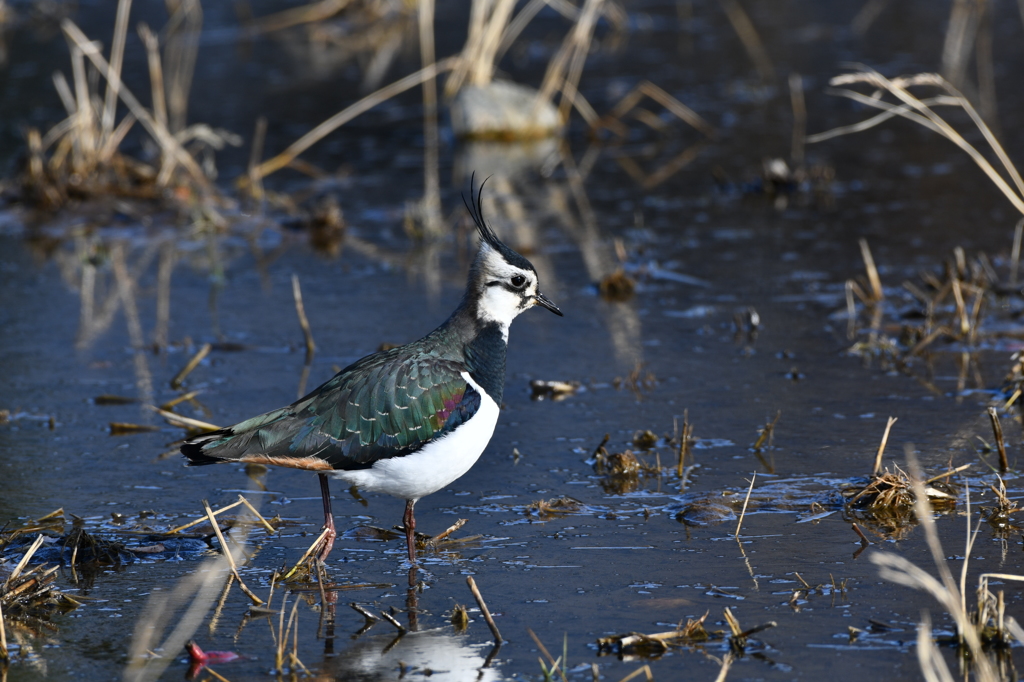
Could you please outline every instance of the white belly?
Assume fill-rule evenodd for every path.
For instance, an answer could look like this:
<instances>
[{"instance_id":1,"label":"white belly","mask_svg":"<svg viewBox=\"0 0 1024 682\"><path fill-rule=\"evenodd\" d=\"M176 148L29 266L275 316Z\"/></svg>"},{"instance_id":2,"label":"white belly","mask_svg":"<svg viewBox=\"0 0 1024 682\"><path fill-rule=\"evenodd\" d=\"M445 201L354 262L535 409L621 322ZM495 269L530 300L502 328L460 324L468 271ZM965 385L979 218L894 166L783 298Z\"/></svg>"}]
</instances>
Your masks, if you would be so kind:
<instances>
[{"instance_id":1,"label":"white belly","mask_svg":"<svg viewBox=\"0 0 1024 682\"><path fill-rule=\"evenodd\" d=\"M431 442L413 454L380 460L368 469L332 472L333 476L354 485L364 491L385 493L402 499L415 501L448 485L466 473L479 458L492 436L499 414L498 405L465 372L461 375L481 396L481 406L474 416L451 434Z\"/></svg>"}]
</instances>

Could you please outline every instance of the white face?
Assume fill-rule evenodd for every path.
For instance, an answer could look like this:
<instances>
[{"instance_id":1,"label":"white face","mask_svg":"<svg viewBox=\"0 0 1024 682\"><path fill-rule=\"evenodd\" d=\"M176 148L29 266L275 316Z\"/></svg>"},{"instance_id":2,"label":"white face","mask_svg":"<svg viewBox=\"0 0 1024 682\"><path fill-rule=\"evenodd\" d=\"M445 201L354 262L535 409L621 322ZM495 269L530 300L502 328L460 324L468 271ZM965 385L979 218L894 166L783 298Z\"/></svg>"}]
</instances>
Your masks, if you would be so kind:
<instances>
[{"instance_id":1,"label":"white face","mask_svg":"<svg viewBox=\"0 0 1024 682\"><path fill-rule=\"evenodd\" d=\"M482 321L499 323L506 338L509 325L516 316L536 304L537 286L537 277L535 272L510 265L493 248L484 245L482 275L482 294L479 301L478 316Z\"/></svg>"}]
</instances>

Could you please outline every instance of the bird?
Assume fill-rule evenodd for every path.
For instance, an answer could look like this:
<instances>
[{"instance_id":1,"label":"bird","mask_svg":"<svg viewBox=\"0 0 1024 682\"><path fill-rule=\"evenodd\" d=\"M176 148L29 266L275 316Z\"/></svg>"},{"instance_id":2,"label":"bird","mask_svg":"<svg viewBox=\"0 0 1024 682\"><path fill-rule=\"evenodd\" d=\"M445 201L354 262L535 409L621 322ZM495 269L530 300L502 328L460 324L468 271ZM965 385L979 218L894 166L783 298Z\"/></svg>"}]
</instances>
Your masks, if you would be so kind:
<instances>
[{"instance_id":1,"label":"bird","mask_svg":"<svg viewBox=\"0 0 1024 682\"><path fill-rule=\"evenodd\" d=\"M191 466L228 462L257 463L316 471L319 476L324 515L323 538L317 557L323 563L331 552L336 536L328 479L332 477L364 491L383 493L406 500L403 522L410 564L416 564L414 505L418 500L445 487L466 473L479 458L493 435L502 402L509 327L516 316L537 305L561 317L563 312L538 289L538 272L529 260L503 243L484 220L481 203L485 179L474 197L471 179L470 200L463 199L479 235L479 248L469 269L466 290L457 308L440 326L419 340L366 356L346 368L293 404L187 440L179 448Z\"/></svg>"}]
</instances>

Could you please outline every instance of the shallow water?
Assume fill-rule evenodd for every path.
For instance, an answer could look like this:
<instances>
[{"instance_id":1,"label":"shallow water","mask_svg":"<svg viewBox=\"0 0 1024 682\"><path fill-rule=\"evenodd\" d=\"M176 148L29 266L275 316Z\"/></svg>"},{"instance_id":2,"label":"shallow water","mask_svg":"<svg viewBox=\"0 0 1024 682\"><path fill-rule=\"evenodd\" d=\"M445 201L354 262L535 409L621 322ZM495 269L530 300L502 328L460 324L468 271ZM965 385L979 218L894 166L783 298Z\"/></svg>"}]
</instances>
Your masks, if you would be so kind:
<instances>
[{"instance_id":1,"label":"shallow water","mask_svg":"<svg viewBox=\"0 0 1024 682\"><path fill-rule=\"evenodd\" d=\"M650 133L602 153L583 184L595 220L578 212L564 173L501 175L503 151L441 145L444 207L454 209L468 169L496 176L487 187L499 200L485 207L509 244L531 252L544 291L567 315L527 312L512 325L503 413L488 450L467 476L417 504L418 529L436 534L461 517L469 521L454 537L482 536L426 553L411 590L402 542L357 530L400 522L402 502L369 494L366 508L334 485L339 538L327 569L333 582L376 585L339 594L333 637L319 630L320 593L300 593L298 655L310 670L340 679L397 679L403 669L435 679L540 679L535 633L555 658L566 648L570 679L619 679L648 662L656 679L713 679L729 646L720 640L649 660L600 654L596 640L615 633L665 631L709 611L707 629L727 630L722 609L729 607L745 629L774 620L778 626L755 634L728 679L920 679L914 645L921 609L930 609L938 632L953 625L929 597L880 579L871 552L896 552L933 571L920 528L881 538L863 523L875 545L864 553L835 495L841 486L868 474L887 416L897 416L886 463L903 463L902 445L914 443L928 472L971 462L972 522L992 497L976 437L992 440L985 407L1009 366L1009 346L976 353L981 381L958 393L957 353L935 354L929 386L847 354L844 281L864 272L856 239L867 236L891 296L920 269L937 270L955 245L1006 259L1015 220L1010 206L955 147L905 123L808 147L808 161L836 169L824 195L797 190L783 207L755 189L763 158L787 156L792 128L786 75L803 73L811 132L861 119L863 111L822 91L842 61L861 60L894 75L938 68L947 9L930 3L892 4L862 38L850 31L855 9L844 3L745 3L781 78L763 85L716 2L628 4L631 32L620 51L598 50L588 63L581 91L603 113L639 78L648 78L692 106L720 131L687 167L645 190L615 160L624 153L652 170L700 139L675 120L652 158L642 158ZM405 202L420 196L422 141L416 98L408 96L343 129L303 158L340 175L311 189L337 195L349 228L337 258L312 248L304 232L235 213L229 231L213 240L117 206L82 206L44 223L15 206L5 217L0 238L0 406L13 416L0 430L0 519L15 526L61 507L99 535L115 536L138 523L164 529L245 494L287 524L274 536L253 530L254 555L242 578L265 599L272 570L298 560L322 522L317 482L310 473L272 469L257 492L241 466L186 468L178 455L162 457L183 434L140 404L97 405L100 395L120 395L160 404L181 394L168 384L202 343L220 343L183 383L201 402L180 413L222 425L291 402L300 392L304 352L290 282L297 273L317 348L306 385L311 388L382 344L411 341L441 323L460 298L468 255L451 241L419 247L401 229ZM291 79L289 68L307 74L286 40L243 45L228 12L209 8L190 118L248 133L259 113L271 119L267 148L275 151L358 95L359 70L312 82ZM91 599L37 636L20 635L8 679L109 679L122 674L136 623L151 616L146 603L207 566L192 554L171 559L147 559L87 575L61 569L60 587ZM0 74L1 101L24 98L2 133L12 142L11 121L57 121L59 104L42 72L67 66L63 46L27 32L14 34L10 62ZM215 621L205 618L195 637L205 650L236 650L244 659L211 667L229 679L266 679L274 665L270 618L245 619L248 601L233 588ZM596 474L589 461L606 433L609 453L630 449L636 430L671 436L686 412L697 440L685 491L674 472L675 450L663 445L639 457L666 470L623 484ZM1002 138L1011 158L1024 158L1024 139L1011 124L1024 104L1008 87L1022 57L1009 48L1021 26L1013 8L999 5L993 27ZM159 264L171 267L169 347L165 353L132 352L132 323L118 294L116 268L124 258L144 342L151 342L158 324ZM1001 539L984 523L970 562L969 589L981 571L1020 572L1020 534ZM474 605L464 578L474 576L507 643L492 653L490 633L475 610L467 633L457 634L446 617L455 604ZM537 81L560 21L548 16L532 35L538 45L503 64L512 74ZM638 290L628 302L605 302L595 281L617 268L615 240L620 238ZM962 564L965 518L947 513L937 523L954 574ZM532 379L579 381L583 389L560 402L530 400ZM95 324L82 324L82 262L96 261ZM357 636L365 620L346 605L353 601L375 610L394 609L408 636L383 621ZM101 3L76 15L89 35L106 36L114 13ZM583 503L571 513L540 513L529 505L565 496ZM244 167L248 147L222 156L222 178L234 178ZM717 511L688 526L675 516L696 499ZM156 432L111 437L111 421L156 425ZM737 543L734 518L754 472L755 490ZM782 411L770 447L753 452L759 429ZM1003 418L1013 465L1021 442L1020 425ZM1022 614L1020 590L1006 584L1008 614ZM273 188L310 188L308 181L282 174ZM752 307L761 321L755 333L736 327ZM162 675L176 679L188 669L182 655ZM569 134L577 161L587 148L582 133ZM1009 473L1010 498L1020 498L1020 481ZM459 39L446 22L439 46ZM640 362L639 385L626 386ZM104 302L115 311L103 325Z\"/></svg>"}]
</instances>

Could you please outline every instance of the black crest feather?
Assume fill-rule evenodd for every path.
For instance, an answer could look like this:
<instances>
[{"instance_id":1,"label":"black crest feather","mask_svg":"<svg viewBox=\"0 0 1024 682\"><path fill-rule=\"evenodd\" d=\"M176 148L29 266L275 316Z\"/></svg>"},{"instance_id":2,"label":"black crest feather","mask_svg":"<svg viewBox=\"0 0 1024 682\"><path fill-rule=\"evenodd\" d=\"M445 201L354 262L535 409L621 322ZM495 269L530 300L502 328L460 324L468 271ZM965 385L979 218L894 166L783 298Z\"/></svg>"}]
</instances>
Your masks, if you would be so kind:
<instances>
[{"instance_id":1,"label":"black crest feather","mask_svg":"<svg viewBox=\"0 0 1024 682\"><path fill-rule=\"evenodd\" d=\"M482 181L479 188L475 188L475 171L471 175L469 201L463 192L462 196L463 202L472 218L483 241L499 252L508 263L517 267L534 271L534 266L524 257L500 241L493 231L485 221L482 210L482 196L483 188L490 176Z\"/></svg>"}]
</instances>

